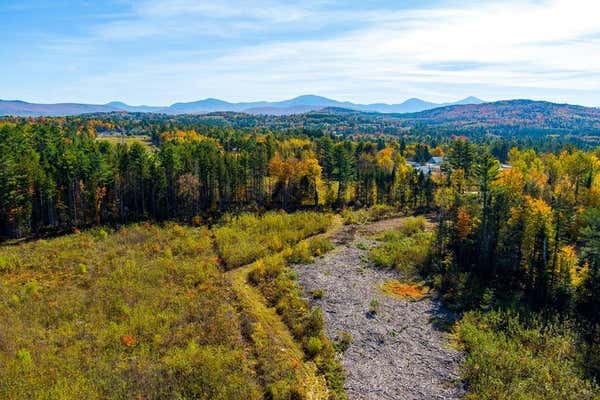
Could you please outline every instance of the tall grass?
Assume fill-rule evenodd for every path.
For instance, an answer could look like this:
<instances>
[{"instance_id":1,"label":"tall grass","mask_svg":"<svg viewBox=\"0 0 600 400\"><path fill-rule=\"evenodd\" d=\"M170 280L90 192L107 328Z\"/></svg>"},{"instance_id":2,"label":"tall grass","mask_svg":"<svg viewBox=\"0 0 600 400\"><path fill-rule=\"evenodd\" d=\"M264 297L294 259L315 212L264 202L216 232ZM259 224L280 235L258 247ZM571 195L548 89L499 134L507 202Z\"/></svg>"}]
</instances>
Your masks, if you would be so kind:
<instances>
[{"instance_id":1,"label":"tall grass","mask_svg":"<svg viewBox=\"0 0 600 400\"><path fill-rule=\"evenodd\" d=\"M309 236L324 232L331 223L333 216L329 214L310 212L298 212L290 214L282 212L270 212L260 216L246 214L226 219L226 225L216 229L214 233L218 250L228 269L248 264L264 256L281 251L288 246L292 245Z\"/></svg>"},{"instance_id":2,"label":"tall grass","mask_svg":"<svg viewBox=\"0 0 600 400\"><path fill-rule=\"evenodd\" d=\"M248 280L258 288L267 301L268 306L274 307L295 338L302 344L306 357L315 364L321 375L325 377L330 391L329 400L342 400L347 399L344 390L344 373L333 345L324 332L322 312L318 307L312 310L307 302L302 296L300 286L294 281L292 270L287 266L286 261L293 254L298 254L297 250L290 249L286 254L278 254L260 259L249 274ZM321 254L321 246L308 246L314 250L313 256ZM305 241L295 247L301 246Z\"/></svg>"},{"instance_id":3,"label":"tall grass","mask_svg":"<svg viewBox=\"0 0 600 400\"><path fill-rule=\"evenodd\" d=\"M412 217L405 220L400 228L386 232L383 237L383 243L379 246L375 247L370 250L370 256L372 261L378 266L384 268L394 268L398 270L409 277L413 277L417 275L420 267L428 261L430 252L430 248L434 234L425 230L426 222L423 217Z\"/></svg>"},{"instance_id":4,"label":"tall grass","mask_svg":"<svg viewBox=\"0 0 600 400\"><path fill-rule=\"evenodd\" d=\"M261 399L261 388L252 366L252 359L244 344L235 303L217 266L209 232L205 229L194 229L171 225L164 228L148 225L136 225L113 232L99 230L10 247L0 247L0 399L170 399L178 398L221 399Z\"/></svg>"},{"instance_id":5,"label":"tall grass","mask_svg":"<svg viewBox=\"0 0 600 400\"><path fill-rule=\"evenodd\" d=\"M545 400L550 399L573 400L598 399L598 389L581 377L582 373L577 355L582 353L576 349L576 339L570 331L559 325L550 325L533 322L526 323L514 313L492 311L488 313L474 312L467 313L455 328L455 334L461 346L466 352L466 358L462 366L464 378L468 388L467 399L490 400Z\"/></svg>"}]
</instances>

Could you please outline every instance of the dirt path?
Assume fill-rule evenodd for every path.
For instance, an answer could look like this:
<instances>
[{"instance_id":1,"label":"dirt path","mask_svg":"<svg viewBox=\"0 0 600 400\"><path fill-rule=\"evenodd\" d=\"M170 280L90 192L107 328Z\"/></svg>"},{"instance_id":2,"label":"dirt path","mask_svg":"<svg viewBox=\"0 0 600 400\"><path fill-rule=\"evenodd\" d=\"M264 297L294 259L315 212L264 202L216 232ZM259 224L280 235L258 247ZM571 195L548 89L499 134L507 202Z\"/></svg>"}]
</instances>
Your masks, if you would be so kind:
<instances>
[{"instance_id":1,"label":"dirt path","mask_svg":"<svg viewBox=\"0 0 600 400\"><path fill-rule=\"evenodd\" d=\"M458 366L461 355L448 347L445 335L433 326L432 319L444 317L440 304L437 300L429 298L414 302L390 298L381 293L379 287L385 280L398 277L394 271L384 271L371 268L367 260L368 250L363 249L377 244L368 235L381 232L401 223L402 219L394 219L359 227L346 226L330 238L338 245L336 249L311 264L294 266L299 275L299 281L307 293L313 290L323 289L324 295L321 300L311 300L313 305L322 307L328 335L335 340L343 331L352 334L353 341L342 357L347 376L346 390L350 400L369 399L459 399L464 394L458 379ZM369 305L374 298L379 301L379 312L374 316L368 316Z\"/></svg>"}]
</instances>

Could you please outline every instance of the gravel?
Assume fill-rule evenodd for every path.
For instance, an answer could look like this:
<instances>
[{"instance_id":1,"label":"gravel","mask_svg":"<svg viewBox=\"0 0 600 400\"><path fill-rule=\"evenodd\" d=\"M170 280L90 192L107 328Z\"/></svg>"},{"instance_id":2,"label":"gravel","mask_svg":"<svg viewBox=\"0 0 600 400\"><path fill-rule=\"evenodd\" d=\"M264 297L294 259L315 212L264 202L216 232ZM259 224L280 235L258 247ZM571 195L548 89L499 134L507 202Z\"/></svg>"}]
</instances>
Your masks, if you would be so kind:
<instances>
[{"instance_id":1,"label":"gravel","mask_svg":"<svg viewBox=\"0 0 600 400\"><path fill-rule=\"evenodd\" d=\"M345 388L349 399L460 399L465 393L459 378L458 370L461 357L460 353L449 347L447 335L434 327L433 320L440 318L449 318L437 299L428 297L418 301L408 301L391 298L382 293L379 287L386 280L400 278L395 271L374 269L368 261L368 248L377 243L361 235L362 231L352 227L346 227L331 239L338 247L312 264L294 266L306 295L314 307L322 307L327 335L333 340L337 340L342 332L351 333L353 341L343 355L343 364L347 374ZM311 299L309 293L321 289L324 293L323 299ZM369 313L370 304L375 298L379 303L376 315Z\"/></svg>"}]
</instances>

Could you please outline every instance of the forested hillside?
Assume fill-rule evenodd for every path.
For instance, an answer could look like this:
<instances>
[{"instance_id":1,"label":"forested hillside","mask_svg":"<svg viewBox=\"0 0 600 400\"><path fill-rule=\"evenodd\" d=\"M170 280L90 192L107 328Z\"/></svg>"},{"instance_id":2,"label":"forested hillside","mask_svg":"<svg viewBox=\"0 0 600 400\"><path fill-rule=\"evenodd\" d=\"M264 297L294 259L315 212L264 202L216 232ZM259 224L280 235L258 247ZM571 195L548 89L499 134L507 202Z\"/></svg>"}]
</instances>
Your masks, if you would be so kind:
<instances>
[{"instance_id":1,"label":"forested hillside","mask_svg":"<svg viewBox=\"0 0 600 400\"><path fill-rule=\"evenodd\" d=\"M597 132L600 128L600 109L591 107L585 107L566 104L559 104L543 101L521 100L508 100L490 103L461 105L439 108L400 116L405 120L415 123L435 125L447 125L461 127L486 127L496 129L504 127L515 127L522 130L529 129L539 129L567 131Z\"/></svg>"}]
</instances>

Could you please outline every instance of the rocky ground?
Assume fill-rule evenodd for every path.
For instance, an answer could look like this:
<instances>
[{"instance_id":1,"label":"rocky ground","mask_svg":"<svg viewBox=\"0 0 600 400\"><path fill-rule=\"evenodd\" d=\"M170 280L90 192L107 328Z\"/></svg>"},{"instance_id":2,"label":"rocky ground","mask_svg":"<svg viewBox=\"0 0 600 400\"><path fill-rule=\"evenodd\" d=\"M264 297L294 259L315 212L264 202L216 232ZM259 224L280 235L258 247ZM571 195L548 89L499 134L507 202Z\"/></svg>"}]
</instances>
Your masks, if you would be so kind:
<instances>
[{"instance_id":1,"label":"rocky ground","mask_svg":"<svg viewBox=\"0 0 600 400\"><path fill-rule=\"evenodd\" d=\"M347 374L346 389L349 399L460 399L464 392L458 378L459 353L449 347L446 334L434 327L434 320L448 318L437 299L428 297L418 301L409 301L392 298L382 293L379 286L388 279L399 278L395 271L374 269L369 263L367 248L377 244L371 236L401 223L402 219L394 219L360 227L346 226L331 238L338 248L311 264L295 266L300 282L313 305L322 307L328 335L335 340L344 332L350 333L353 341L343 355L343 363ZM314 290L323 290L323 299L314 299L308 294ZM373 299L378 301L377 312L374 316L368 312Z\"/></svg>"}]
</instances>

